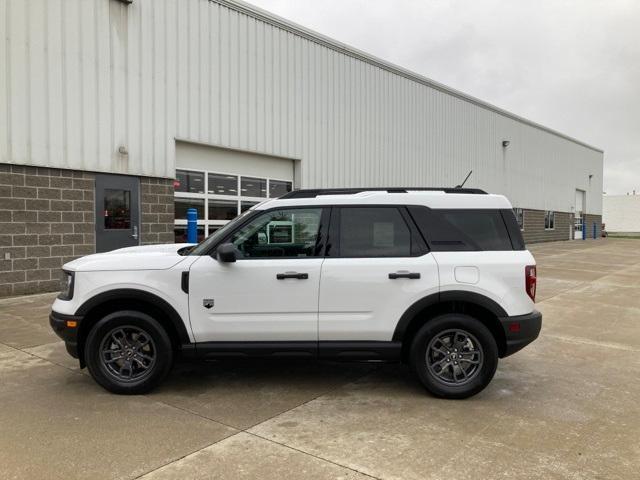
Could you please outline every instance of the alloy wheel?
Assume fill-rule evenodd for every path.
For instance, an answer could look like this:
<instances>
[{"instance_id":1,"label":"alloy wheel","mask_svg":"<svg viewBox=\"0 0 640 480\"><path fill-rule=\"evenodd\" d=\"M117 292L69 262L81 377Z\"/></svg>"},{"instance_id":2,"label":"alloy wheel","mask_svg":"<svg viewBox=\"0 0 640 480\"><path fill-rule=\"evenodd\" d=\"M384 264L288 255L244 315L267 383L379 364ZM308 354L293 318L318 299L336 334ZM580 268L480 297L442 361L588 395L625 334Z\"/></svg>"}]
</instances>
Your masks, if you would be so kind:
<instances>
[{"instance_id":1,"label":"alloy wheel","mask_svg":"<svg viewBox=\"0 0 640 480\"><path fill-rule=\"evenodd\" d=\"M450 329L442 332L432 338L428 345L426 352L426 363L428 371L439 381L447 385L458 386L466 384L478 375L482 367L483 361L483 352L481 344L473 334L461 329Z\"/></svg>"}]
</instances>

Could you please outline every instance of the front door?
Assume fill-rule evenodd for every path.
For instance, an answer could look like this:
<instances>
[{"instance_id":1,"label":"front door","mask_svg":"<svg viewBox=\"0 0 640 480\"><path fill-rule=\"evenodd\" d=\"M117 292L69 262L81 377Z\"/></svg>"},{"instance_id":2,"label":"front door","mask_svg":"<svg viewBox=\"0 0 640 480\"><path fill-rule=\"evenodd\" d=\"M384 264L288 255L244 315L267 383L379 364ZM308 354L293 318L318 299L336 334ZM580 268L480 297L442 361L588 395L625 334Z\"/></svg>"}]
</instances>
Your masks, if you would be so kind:
<instances>
[{"instance_id":1,"label":"front door","mask_svg":"<svg viewBox=\"0 0 640 480\"><path fill-rule=\"evenodd\" d=\"M585 191L576 189L575 197L574 218L574 239L583 240L584 217L585 207Z\"/></svg>"},{"instance_id":2,"label":"front door","mask_svg":"<svg viewBox=\"0 0 640 480\"><path fill-rule=\"evenodd\" d=\"M202 256L190 267L189 284L189 307L192 329L196 342L211 342L215 341L240 342L298 341L317 342L318 294L321 267L323 262L321 237L323 208L286 208L265 211L234 232L223 243L233 243L236 248L237 262L224 263L211 256Z\"/></svg>"},{"instance_id":3,"label":"front door","mask_svg":"<svg viewBox=\"0 0 640 480\"><path fill-rule=\"evenodd\" d=\"M139 178L120 175L97 174L95 178L96 184L96 252L106 252L120 248L139 245Z\"/></svg>"}]
</instances>

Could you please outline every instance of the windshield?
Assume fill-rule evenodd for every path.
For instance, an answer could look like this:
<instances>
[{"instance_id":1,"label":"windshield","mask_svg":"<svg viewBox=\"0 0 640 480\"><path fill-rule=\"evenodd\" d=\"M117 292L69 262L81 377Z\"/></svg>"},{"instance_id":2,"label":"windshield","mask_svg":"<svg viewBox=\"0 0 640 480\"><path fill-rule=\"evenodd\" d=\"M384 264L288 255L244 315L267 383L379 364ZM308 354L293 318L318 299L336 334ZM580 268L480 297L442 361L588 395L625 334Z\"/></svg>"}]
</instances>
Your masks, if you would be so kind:
<instances>
[{"instance_id":1,"label":"windshield","mask_svg":"<svg viewBox=\"0 0 640 480\"><path fill-rule=\"evenodd\" d=\"M189 253L189 255L206 255L212 246L225 236L231 231L247 217L255 212L255 210L248 210L235 218L218 230L216 231L196 246Z\"/></svg>"}]
</instances>

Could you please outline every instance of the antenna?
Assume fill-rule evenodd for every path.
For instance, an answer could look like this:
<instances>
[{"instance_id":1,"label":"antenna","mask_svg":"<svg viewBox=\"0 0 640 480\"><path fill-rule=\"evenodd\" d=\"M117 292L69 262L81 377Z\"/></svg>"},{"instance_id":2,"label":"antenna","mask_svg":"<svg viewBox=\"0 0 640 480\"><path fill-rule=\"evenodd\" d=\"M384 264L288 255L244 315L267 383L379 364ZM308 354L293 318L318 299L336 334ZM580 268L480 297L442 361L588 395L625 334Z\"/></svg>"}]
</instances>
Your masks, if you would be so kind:
<instances>
[{"instance_id":1,"label":"antenna","mask_svg":"<svg viewBox=\"0 0 640 480\"><path fill-rule=\"evenodd\" d=\"M474 170L470 170L469 172L462 183L461 184L456 186L455 188L462 188L465 184L471 175L473 171Z\"/></svg>"}]
</instances>

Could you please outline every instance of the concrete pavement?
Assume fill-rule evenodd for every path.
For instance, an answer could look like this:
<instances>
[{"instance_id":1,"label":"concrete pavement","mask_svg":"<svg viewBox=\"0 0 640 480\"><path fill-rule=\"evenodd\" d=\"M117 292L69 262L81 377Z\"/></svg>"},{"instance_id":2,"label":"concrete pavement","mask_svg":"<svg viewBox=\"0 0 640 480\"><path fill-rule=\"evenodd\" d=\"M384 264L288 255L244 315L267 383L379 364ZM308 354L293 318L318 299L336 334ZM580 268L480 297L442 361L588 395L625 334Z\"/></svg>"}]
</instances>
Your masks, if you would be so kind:
<instances>
[{"instance_id":1,"label":"concrete pavement","mask_svg":"<svg viewBox=\"0 0 640 480\"><path fill-rule=\"evenodd\" d=\"M164 386L146 396L123 397L107 394L80 369L48 327L47 314L54 294L0 300L0 478L199 478L414 479L623 479L638 478L640 460L640 239L610 239L536 245L531 248L539 265L538 307L544 314L542 337L518 354L501 361L494 382L480 395L465 401L442 401L427 395L405 366L288 362L226 362L219 364L177 366Z\"/></svg>"}]
</instances>

